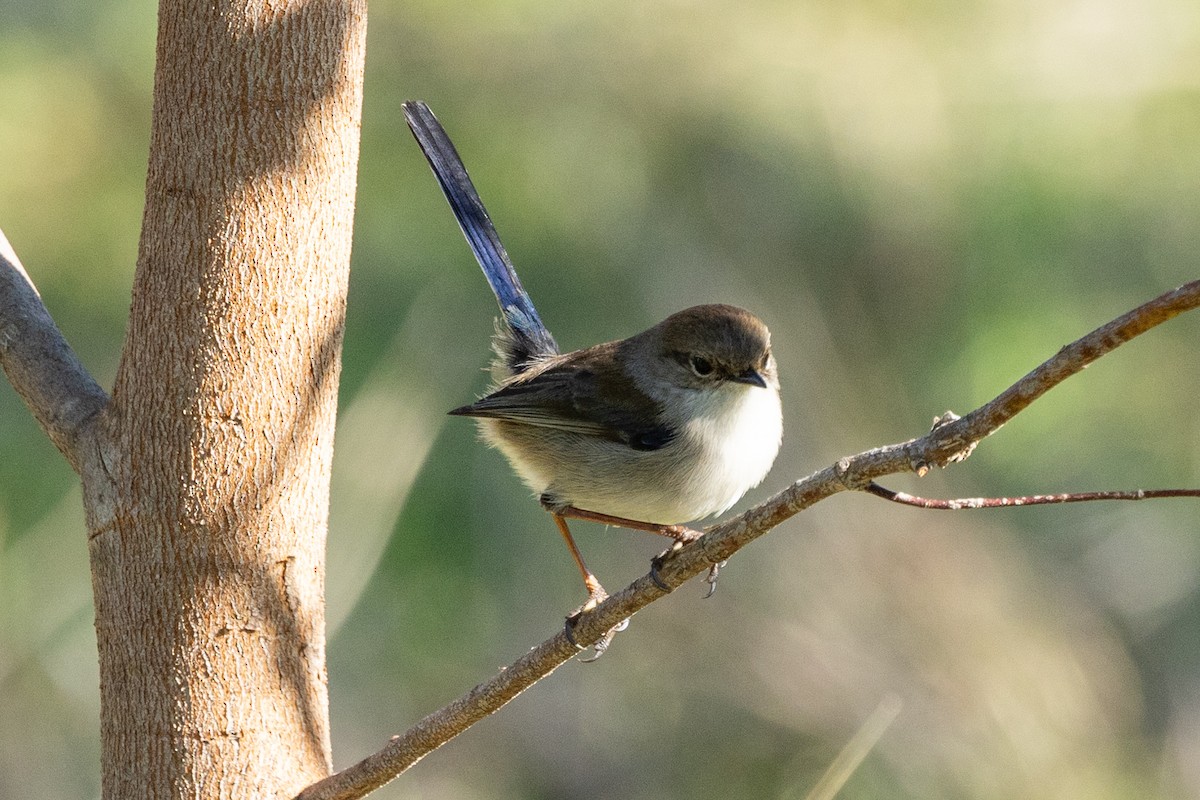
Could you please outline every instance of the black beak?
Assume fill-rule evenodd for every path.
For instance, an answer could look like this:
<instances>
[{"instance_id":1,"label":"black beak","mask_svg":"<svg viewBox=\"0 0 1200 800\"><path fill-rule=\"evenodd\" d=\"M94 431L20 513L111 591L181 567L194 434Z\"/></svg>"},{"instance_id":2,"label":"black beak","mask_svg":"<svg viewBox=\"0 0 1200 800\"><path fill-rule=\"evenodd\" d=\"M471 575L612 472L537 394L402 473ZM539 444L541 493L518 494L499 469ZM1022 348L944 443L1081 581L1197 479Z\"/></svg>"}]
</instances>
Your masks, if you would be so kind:
<instances>
[{"instance_id":1,"label":"black beak","mask_svg":"<svg viewBox=\"0 0 1200 800\"><path fill-rule=\"evenodd\" d=\"M736 382L756 386L762 388L767 388L767 382L760 372L754 369L749 369L742 373L734 376L730 379Z\"/></svg>"}]
</instances>

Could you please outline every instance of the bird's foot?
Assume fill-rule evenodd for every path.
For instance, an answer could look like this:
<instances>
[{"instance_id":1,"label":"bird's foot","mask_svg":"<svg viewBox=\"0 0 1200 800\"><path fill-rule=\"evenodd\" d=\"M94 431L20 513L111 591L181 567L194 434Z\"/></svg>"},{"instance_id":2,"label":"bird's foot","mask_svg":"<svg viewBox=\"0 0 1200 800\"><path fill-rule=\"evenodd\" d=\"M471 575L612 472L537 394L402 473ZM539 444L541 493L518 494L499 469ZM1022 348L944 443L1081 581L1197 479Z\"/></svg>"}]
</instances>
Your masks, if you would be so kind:
<instances>
[{"instance_id":1,"label":"bird's foot","mask_svg":"<svg viewBox=\"0 0 1200 800\"><path fill-rule=\"evenodd\" d=\"M583 652L587 650L588 646L580 645L575 638L574 631L583 615L593 610L609 596L599 583L595 581L588 584L588 598L583 605L565 618L564 632L567 639L578 651ZM593 653L590 657L578 659L584 663L589 663L597 660L605 653L617 633L623 631L628 627L629 619L627 618L605 632L602 637L591 646Z\"/></svg>"},{"instance_id":2,"label":"bird's foot","mask_svg":"<svg viewBox=\"0 0 1200 800\"><path fill-rule=\"evenodd\" d=\"M678 539L672 547L652 558L649 576L652 582L659 588L669 593L673 589L664 581L660 573L662 566L677 552L686 544L695 540L694 538L686 541ZM715 594L716 586L721 568L725 566L727 560L711 564L708 573L705 578L708 588L702 598L706 600ZM690 531L698 537L699 533L695 531Z\"/></svg>"},{"instance_id":3,"label":"bird's foot","mask_svg":"<svg viewBox=\"0 0 1200 800\"><path fill-rule=\"evenodd\" d=\"M676 542L676 544L651 559L651 565L649 576L652 582L666 593L673 590L662 578L660 574L661 568L672 554L683 547L681 543Z\"/></svg>"},{"instance_id":4,"label":"bird's foot","mask_svg":"<svg viewBox=\"0 0 1200 800\"><path fill-rule=\"evenodd\" d=\"M659 527L655 532L668 537L674 540L676 544L671 550L673 551L677 550L682 546L698 540L703 534L701 532L683 525L664 525Z\"/></svg>"},{"instance_id":5,"label":"bird's foot","mask_svg":"<svg viewBox=\"0 0 1200 800\"><path fill-rule=\"evenodd\" d=\"M712 597L715 593L720 570L729 562L725 560L711 564L705 580L709 587L701 599L707 599Z\"/></svg>"}]
</instances>

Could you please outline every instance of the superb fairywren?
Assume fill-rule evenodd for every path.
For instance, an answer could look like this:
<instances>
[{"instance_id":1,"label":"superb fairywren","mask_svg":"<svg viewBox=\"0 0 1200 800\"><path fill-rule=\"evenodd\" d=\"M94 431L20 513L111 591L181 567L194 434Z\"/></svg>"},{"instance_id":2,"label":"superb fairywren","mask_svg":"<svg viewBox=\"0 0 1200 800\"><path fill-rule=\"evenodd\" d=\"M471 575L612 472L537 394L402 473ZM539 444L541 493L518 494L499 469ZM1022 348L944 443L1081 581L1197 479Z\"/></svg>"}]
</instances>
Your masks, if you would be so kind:
<instances>
[{"instance_id":1,"label":"superb fairywren","mask_svg":"<svg viewBox=\"0 0 1200 800\"><path fill-rule=\"evenodd\" d=\"M493 388L485 397L448 413L477 418L483 438L500 450L554 518L582 574L588 593L587 609L608 595L587 567L568 529L566 518L579 518L661 534L684 543L700 534L680 524L725 511L766 476L780 447L782 428L778 380L767 327L751 313L730 305L700 305L675 313L654 327L628 338L562 354L531 303L450 139L425 103L412 101L402 104L408 124L426 156L499 303L502 314L494 336Z\"/></svg>"}]
</instances>

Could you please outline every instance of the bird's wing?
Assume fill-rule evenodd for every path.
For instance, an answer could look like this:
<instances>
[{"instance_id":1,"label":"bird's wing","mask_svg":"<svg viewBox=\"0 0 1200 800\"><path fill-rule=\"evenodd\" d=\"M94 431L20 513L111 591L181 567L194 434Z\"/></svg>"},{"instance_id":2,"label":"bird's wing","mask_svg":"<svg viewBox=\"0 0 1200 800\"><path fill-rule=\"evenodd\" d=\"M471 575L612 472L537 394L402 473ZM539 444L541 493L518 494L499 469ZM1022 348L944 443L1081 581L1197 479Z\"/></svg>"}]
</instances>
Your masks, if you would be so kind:
<instances>
[{"instance_id":1,"label":"bird's wing","mask_svg":"<svg viewBox=\"0 0 1200 800\"><path fill-rule=\"evenodd\" d=\"M474 403L451 411L453 415L492 418L520 424L542 427L621 442L639 450L656 450L673 439L676 433L661 421L661 404L646 395L622 369L614 367L611 344L600 346L550 360L547 364L519 376Z\"/></svg>"}]
</instances>

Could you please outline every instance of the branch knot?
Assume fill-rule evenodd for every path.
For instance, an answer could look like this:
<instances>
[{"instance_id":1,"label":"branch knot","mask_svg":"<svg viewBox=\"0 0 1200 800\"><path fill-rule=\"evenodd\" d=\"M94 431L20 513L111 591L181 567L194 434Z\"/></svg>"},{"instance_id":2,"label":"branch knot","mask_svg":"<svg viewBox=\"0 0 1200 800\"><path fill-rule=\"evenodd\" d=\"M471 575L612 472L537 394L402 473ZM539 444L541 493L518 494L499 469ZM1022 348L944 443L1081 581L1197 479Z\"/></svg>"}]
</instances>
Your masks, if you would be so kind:
<instances>
[{"instance_id":1,"label":"branch knot","mask_svg":"<svg viewBox=\"0 0 1200 800\"><path fill-rule=\"evenodd\" d=\"M861 471L854 469L854 460L850 457L843 457L836 462L833 467L835 477L839 483L849 491L864 491L872 481L866 476Z\"/></svg>"}]
</instances>

